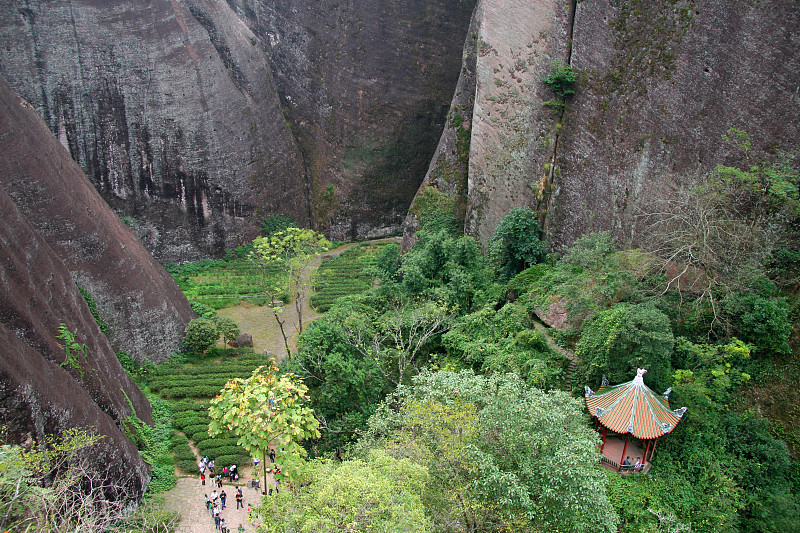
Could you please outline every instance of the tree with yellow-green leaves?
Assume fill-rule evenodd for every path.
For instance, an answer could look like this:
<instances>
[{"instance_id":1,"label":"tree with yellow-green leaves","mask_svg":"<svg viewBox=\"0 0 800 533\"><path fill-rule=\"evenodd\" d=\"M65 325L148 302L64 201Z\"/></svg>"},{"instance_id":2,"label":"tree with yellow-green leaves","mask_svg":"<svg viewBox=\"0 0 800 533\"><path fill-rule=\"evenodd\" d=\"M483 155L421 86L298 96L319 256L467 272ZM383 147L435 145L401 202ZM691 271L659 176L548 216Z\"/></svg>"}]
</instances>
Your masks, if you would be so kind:
<instances>
[{"instance_id":1,"label":"tree with yellow-green leaves","mask_svg":"<svg viewBox=\"0 0 800 533\"><path fill-rule=\"evenodd\" d=\"M277 452L277 463L282 466L282 473L288 477L292 475L292 465L297 463L307 453L299 443L303 440L320 437L319 423L308 404L307 388L295 374L277 375L275 366L266 369L262 366L254 370L250 378L245 379L237 378L228 382L217 397L211 400L209 410L209 436L218 436L227 432L238 438L237 443L255 457L260 457L264 466L271 445ZM264 473L264 485L266 488L266 467Z\"/></svg>"},{"instance_id":2,"label":"tree with yellow-green leaves","mask_svg":"<svg viewBox=\"0 0 800 533\"><path fill-rule=\"evenodd\" d=\"M261 268L263 287L266 295L274 302L275 296L288 288L294 300L298 316L299 333L303 331L302 312L302 302L311 280L306 271L312 260L320 253L330 248L332 244L321 234L312 230L290 227L283 231L279 231L269 236L256 238L253 242L254 251L250 253L249 259ZM287 335L280 317L280 309L273 304L273 309L284 339L287 355L290 355ZM275 266L281 274L276 285L270 284L266 275L267 268Z\"/></svg>"}]
</instances>

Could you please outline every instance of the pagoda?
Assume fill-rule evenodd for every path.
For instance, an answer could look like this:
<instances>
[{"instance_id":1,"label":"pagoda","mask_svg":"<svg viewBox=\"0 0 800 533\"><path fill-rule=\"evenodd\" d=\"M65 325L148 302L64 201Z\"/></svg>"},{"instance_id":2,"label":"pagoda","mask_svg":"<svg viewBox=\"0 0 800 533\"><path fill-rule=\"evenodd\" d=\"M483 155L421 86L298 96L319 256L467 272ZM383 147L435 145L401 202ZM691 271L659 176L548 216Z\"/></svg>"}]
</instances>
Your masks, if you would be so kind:
<instances>
[{"instance_id":1,"label":"pagoda","mask_svg":"<svg viewBox=\"0 0 800 533\"><path fill-rule=\"evenodd\" d=\"M637 369L637 375L632 381L609 387L604 375L600 390L596 393L586 386L585 391L586 403L590 413L595 419L595 429L601 428L602 443L600 449L603 456L601 460L605 465L619 472L634 471L648 471L658 439L674 430L686 411L686 406L676 410L670 410L668 399L671 388L662 395L658 395L644 384L643 379L646 369ZM630 456L629 464L624 464Z\"/></svg>"}]
</instances>

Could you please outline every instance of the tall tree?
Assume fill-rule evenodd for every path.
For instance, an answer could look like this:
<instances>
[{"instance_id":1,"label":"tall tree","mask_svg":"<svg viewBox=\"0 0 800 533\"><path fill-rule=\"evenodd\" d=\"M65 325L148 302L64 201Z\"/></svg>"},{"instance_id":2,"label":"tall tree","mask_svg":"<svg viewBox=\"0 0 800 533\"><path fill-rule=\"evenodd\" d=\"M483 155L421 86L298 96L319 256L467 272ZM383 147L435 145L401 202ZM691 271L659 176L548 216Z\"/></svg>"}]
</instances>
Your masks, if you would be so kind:
<instances>
[{"instance_id":1,"label":"tall tree","mask_svg":"<svg viewBox=\"0 0 800 533\"><path fill-rule=\"evenodd\" d=\"M299 443L304 440L319 437L318 422L311 408L306 405L308 401L307 388L299 378L292 374L276 375L276 367L266 368L262 366L254 370L250 378L245 379L237 378L228 382L217 397L211 400L209 410L209 436L219 436L227 432L239 438L237 443L254 456L262 458L262 464L266 465L266 457L271 445L278 451L278 463L285 467L282 471L288 476L292 475L291 467L307 453ZM264 473L264 487L266 487L266 467Z\"/></svg>"},{"instance_id":2,"label":"tall tree","mask_svg":"<svg viewBox=\"0 0 800 533\"><path fill-rule=\"evenodd\" d=\"M279 231L267 237L258 237L253 242L254 249L248 258L261 268L263 287L267 295L274 300L274 296L280 293L282 286L288 287L294 300L299 322L299 333L303 331L302 308L303 299L310 285L310 274L307 267L319 253L330 248L332 244L321 234L312 230L290 227L283 231ZM274 287L269 283L266 275L267 269L272 266L276 266L281 274L280 285ZM279 319L280 312L273 306L284 340L288 356L290 354L287 334L284 329L284 323Z\"/></svg>"},{"instance_id":3,"label":"tall tree","mask_svg":"<svg viewBox=\"0 0 800 533\"><path fill-rule=\"evenodd\" d=\"M618 518L610 508L605 492L605 476L598 465L597 434L588 426L582 403L561 391L546 392L525 385L516 374L481 376L470 371L454 372L423 373L414 378L412 387L404 388L388 398L370 420L368 430L359 445L361 450L380 447L397 457L410 456L428 468L431 478L426 495L426 505L435 521L436 531L615 531Z\"/></svg>"},{"instance_id":4,"label":"tall tree","mask_svg":"<svg viewBox=\"0 0 800 533\"><path fill-rule=\"evenodd\" d=\"M269 533L318 533L355 531L397 532L402 531L427 532L432 530L421 500L427 476L425 468L407 459L397 459L375 450L366 461L352 460L336 463L329 460L313 460L304 466L296 487L264 500L263 506L256 509L265 519L257 530Z\"/></svg>"},{"instance_id":5,"label":"tall tree","mask_svg":"<svg viewBox=\"0 0 800 533\"><path fill-rule=\"evenodd\" d=\"M196 353L201 355L216 342L219 336L215 322L213 320L205 318L198 318L190 321L185 330L183 341L183 345L186 350L192 353Z\"/></svg>"},{"instance_id":6,"label":"tall tree","mask_svg":"<svg viewBox=\"0 0 800 533\"><path fill-rule=\"evenodd\" d=\"M356 313L350 316L344 323L342 329L345 341L363 355L374 361L380 371L388 380L396 385L403 383L406 378L419 371L428 353L427 349L429 341L449 328L453 312L444 305L428 301L410 305L402 305L389 309L377 318L373 318L366 314Z\"/></svg>"},{"instance_id":7,"label":"tall tree","mask_svg":"<svg viewBox=\"0 0 800 533\"><path fill-rule=\"evenodd\" d=\"M338 303L324 316L309 325L298 340L298 354L291 359L285 359L280 363L281 369L296 373L303 378L315 407L315 413L321 424L322 440L314 449L323 452L340 450L356 438L377 405L390 390L390 383L379 370L372 359L357 350L345 340L342 324L356 312L362 312L364 306L341 298Z\"/></svg>"},{"instance_id":8,"label":"tall tree","mask_svg":"<svg viewBox=\"0 0 800 533\"><path fill-rule=\"evenodd\" d=\"M227 348L227 344L238 337L240 333L239 327L235 321L228 317L215 317L214 320L218 334L223 338L224 344Z\"/></svg>"},{"instance_id":9,"label":"tall tree","mask_svg":"<svg viewBox=\"0 0 800 533\"><path fill-rule=\"evenodd\" d=\"M542 232L538 222L537 215L527 207L512 209L510 213L503 218L490 242L490 251L502 279L506 281L526 268L543 260L547 251L546 245L540 238Z\"/></svg>"},{"instance_id":10,"label":"tall tree","mask_svg":"<svg viewBox=\"0 0 800 533\"><path fill-rule=\"evenodd\" d=\"M638 367L648 369L644 379L649 387L658 390L665 390L671 383L671 356L675 341L668 317L657 309L647 304L637 304L620 303L607 310L597 313L585 325L579 342L576 347L576 354L580 360L573 382L579 387L586 385L599 386L602 375L606 375L612 384L632 380Z\"/></svg>"}]
</instances>

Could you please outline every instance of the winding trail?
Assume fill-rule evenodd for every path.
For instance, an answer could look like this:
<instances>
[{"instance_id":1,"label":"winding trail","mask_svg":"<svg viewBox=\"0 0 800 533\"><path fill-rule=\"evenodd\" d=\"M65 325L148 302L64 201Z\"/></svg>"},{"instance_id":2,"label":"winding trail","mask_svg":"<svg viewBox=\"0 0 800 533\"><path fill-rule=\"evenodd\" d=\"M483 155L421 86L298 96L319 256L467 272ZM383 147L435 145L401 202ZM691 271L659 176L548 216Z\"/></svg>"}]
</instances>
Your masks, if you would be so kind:
<instances>
[{"instance_id":1,"label":"winding trail","mask_svg":"<svg viewBox=\"0 0 800 533\"><path fill-rule=\"evenodd\" d=\"M241 331L253 334L254 351L258 353L271 352L281 359L287 356L286 350L281 333L270 308L260 307L246 302L237 306L219 310L217 315L232 318L239 326ZM318 256L304 269L301 286L307 287L302 302L302 312L304 328L314 320L323 315L313 309L310 302L313 291L311 287L311 280L324 259L335 257L358 245L360 243L348 243ZM294 303L289 303L283 307L281 317L285 322L284 327L289 336L289 345L291 350L295 352L299 331L299 318ZM401 237L394 237L367 241L368 244L374 244L400 242Z\"/></svg>"},{"instance_id":2,"label":"winding trail","mask_svg":"<svg viewBox=\"0 0 800 533\"><path fill-rule=\"evenodd\" d=\"M537 320L533 320L533 324L536 330L543 334L549 346L555 351L565 356L570 361L565 376L564 391L572 395L572 376L576 367L578 362L578 358L573 352L562 347L550 336L547 326L546 326Z\"/></svg>"},{"instance_id":3,"label":"winding trail","mask_svg":"<svg viewBox=\"0 0 800 533\"><path fill-rule=\"evenodd\" d=\"M166 502L181 512L181 521L175 533L216 533L215 525L209 511L204 508L204 495L211 493L214 488L209 480L202 486L198 475L188 475L177 471L177 486L164 493ZM287 356L281 332L269 308L244 303L235 307L218 310L218 315L232 318L239 326L241 331L251 333L254 341L254 350L258 353L270 352L281 358ZM240 468L240 480L234 484L222 482L228 498L226 508L221 514L232 533L236 533L240 523L248 533L255 531L254 523L249 522L247 510L248 506L256 506L259 502L259 490L247 487L248 482L253 479L253 466ZM302 311L304 327L323 315L311 308L310 299L312 294L311 280L324 259L337 256L359 243L350 243L338 247L315 258L303 272L303 286L308 288L302 300ZM296 345L299 334L299 319L295 306L292 302L283 308L282 318L286 321L284 327L291 335L289 343L292 350L296 350ZM236 486L242 486L245 508L237 510L235 500ZM399 237L367 241L371 244L378 243L401 242ZM268 483L273 484L272 476L268 475Z\"/></svg>"}]
</instances>

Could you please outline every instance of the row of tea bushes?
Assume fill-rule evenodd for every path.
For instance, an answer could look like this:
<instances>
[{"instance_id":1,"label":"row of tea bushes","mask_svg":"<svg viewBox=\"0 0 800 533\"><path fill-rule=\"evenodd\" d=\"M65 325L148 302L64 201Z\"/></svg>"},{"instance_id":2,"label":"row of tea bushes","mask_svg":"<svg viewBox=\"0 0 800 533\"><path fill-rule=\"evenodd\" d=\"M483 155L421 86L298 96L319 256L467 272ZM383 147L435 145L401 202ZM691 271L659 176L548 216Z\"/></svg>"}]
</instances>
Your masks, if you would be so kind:
<instances>
[{"instance_id":1,"label":"row of tea bushes","mask_svg":"<svg viewBox=\"0 0 800 533\"><path fill-rule=\"evenodd\" d=\"M337 257L333 257L324 261L315 276L314 283L315 294L311 297L311 304L319 312L327 312L338 298L362 293L371 287L374 279L373 267L375 266L378 256L386 245L370 245L362 244L346 251Z\"/></svg>"}]
</instances>

